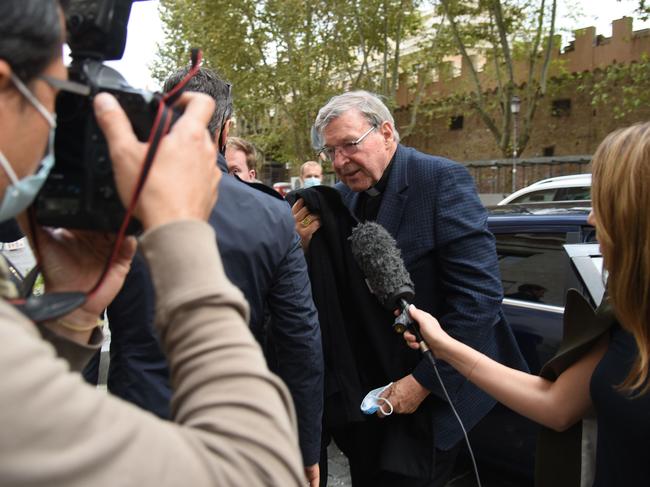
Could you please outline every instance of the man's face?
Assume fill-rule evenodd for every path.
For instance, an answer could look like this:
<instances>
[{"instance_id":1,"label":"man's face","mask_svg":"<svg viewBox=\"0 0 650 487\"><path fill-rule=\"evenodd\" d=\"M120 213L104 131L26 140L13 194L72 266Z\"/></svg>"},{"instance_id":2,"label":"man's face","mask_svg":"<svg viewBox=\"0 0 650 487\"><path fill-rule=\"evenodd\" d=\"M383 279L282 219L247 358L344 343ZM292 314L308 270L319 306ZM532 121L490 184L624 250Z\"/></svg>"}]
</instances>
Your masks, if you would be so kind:
<instances>
[{"instance_id":1,"label":"man's face","mask_svg":"<svg viewBox=\"0 0 650 487\"><path fill-rule=\"evenodd\" d=\"M246 161L246 154L241 150L231 147L227 147L225 154L229 174L233 175L237 175L240 179L251 182L256 178L256 170L249 170Z\"/></svg>"},{"instance_id":2,"label":"man's face","mask_svg":"<svg viewBox=\"0 0 650 487\"><path fill-rule=\"evenodd\" d=\"M0 139L1 148L19 179L33 173L37 168L48 146L48 138L50 131L50 125L41 113L15 88L6 91L1 103L6 102L7 115L3 121L3 135ZM54 113L57 90L40 79L33 79L27 87L48 113ZM67 70L64 65L62 56L63 46L61 40L61 55L55 57L44 70L41 74L60 79L67 80ZM11 183L4 171L0 170L0 182ZM62 33L64 31L64 22L62 12L60 16Z\"/></svg>"},{"instance_id":3,"label":"man's face","mask_svg":"<svg viewBox=\"0 0 650 487\"><path fill-rule=\"evenodd\" d=\"M378 182L396 150L397 144L393 139L392 125L385 121L380 127L371 131L357 147L357 152L347 157L337 150L333 161L333 168L339 179L353 191L358 192L366 190ZM356 141L372 127L367 120L358 110L350 110L330 122L323 131L323 138L325 147L333 147Z\"/></svg>"},{"instance_id":4,"label":"man's face","mask_svg":"<svg viewBox=\"0 0 650 487\"><path fill-rule=\"evenodd\" d=\"M322 169L319 165L315 165L313 166L309 166L304 169L302 176L303 181L308 178L316 178L320 180L322 180Z\"/></svg>"}]
</instances>

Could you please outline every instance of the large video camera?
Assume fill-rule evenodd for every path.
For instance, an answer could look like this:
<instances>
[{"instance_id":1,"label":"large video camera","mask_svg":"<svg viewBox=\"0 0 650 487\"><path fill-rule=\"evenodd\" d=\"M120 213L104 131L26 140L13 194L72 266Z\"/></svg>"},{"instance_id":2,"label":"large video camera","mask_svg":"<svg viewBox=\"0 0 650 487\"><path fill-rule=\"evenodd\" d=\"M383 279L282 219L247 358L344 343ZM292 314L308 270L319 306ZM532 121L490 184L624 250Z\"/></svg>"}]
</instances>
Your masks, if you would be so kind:
<instances>
[{"instance_id":1,"label":"large video camera","mask_svg":"<svg viewBox=\"0 0 650 487\"><path fill-rule=\"evenodd\" d=\"M69 79L87 86L90 92L87 96L61 91L56 100L57 126L55 137L55 155L56 163L35 202L36 218L39 223L48 226L114 232L118 230L125 216L125 209L117 192L106 140L96 121L92 105L94 96L100 92L109 92L117 98L128 117L139 140L147 141L157 112L160 95L132 88L117 71L103 64L104 60L116 60L122 57L126 42L128 20L133 0L69 0L66 12L66 22L72 62L69 68ZM141 226L134 219L126 232L135 234Z\"/></svg>"}]
</instances>

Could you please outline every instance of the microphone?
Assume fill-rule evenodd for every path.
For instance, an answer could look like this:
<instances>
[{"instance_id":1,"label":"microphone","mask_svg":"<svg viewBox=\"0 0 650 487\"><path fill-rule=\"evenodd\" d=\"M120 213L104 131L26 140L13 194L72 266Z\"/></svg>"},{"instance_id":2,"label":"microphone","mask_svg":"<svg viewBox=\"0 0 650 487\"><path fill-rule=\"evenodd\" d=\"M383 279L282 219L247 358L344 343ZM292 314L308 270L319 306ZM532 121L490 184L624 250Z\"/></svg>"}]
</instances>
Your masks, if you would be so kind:
<instances>
[{"instance_id":1,"label":"microphone","mask_svg":"<svg viewBox=\"0 0 650 487\"><path fill-rule=\"evenodd\" d=\"M402 312L396 319L393 325L393 329L400 334L407 330L411 331L416 337L423 352L430 350L422 338L417 324L412 320L408 311L408 307L415 295L414 285L405 266L395 240L384 227L374 222L363 222L353 228L350 238L352 255L366 278L367 284L382 306L392 311L399 308Z\"/></svg>"},{"instance_id":2,"label":"microphone","mask_svg":"<svg viewBox=\"0 0 650 487\"><path fill-rule=\"evenodd\" d=\"M399 250L394 239L385 228L374 222L363 222L353 228L350 238L352 255L363 273L372 292L377 298L382 306L390 310L398 308L400 298L410 302L415 296L414 285L405 267Z\"/></svg>"}]
</instances>

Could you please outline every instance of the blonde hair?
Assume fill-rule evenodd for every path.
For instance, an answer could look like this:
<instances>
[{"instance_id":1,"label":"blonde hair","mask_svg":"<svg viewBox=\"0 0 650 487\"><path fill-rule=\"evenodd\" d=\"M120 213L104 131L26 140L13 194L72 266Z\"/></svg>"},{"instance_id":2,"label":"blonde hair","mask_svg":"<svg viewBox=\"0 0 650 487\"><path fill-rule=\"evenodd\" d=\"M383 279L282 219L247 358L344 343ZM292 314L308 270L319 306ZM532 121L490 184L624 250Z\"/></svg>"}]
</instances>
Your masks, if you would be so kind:
<instances>
[{"instance_id":1,"label":"blonde hair","mask_svg":"<svg viewBox=\"0 0 650 487\"><path fill-rule=\"evenodd\" d=\"M253 144L244 139L237 137L232 136L227 139L226 147L230 147L236 150L242 151L246 157L246 163L248 170L256 170L259 158L258 152Z\"/></svg>"},{"instance_id":2,"label":"blonde hair","mask_svg":"<svg viewBox=\"0 0 650 487\"><path fill-rule=\"evenodd\" d=\"M601 143L593 157L593 174L592 197L597 234L604 260L604 265L609 273L607 286L609 297L622 327L633 335L638 348L638 354L630 372L620 387L628 391L634 391L643 394L650 390L648 378L650 347L650 221L648 213L650 206L650 123L643 123L613 132Z\"/></svg>"},{"instance_id":3,"label":"blonde hair","mask_svg":"<svg viewBox=\"0 0 650 487\"><path fill-rule=\"evenodd\" d=\"M317 167L321 169L321 174L322 172L322 165L315 161L307 161L301 165L300 172L300 177L303 178L306 170L311 167Z\"/></svg>"}]
</instances>

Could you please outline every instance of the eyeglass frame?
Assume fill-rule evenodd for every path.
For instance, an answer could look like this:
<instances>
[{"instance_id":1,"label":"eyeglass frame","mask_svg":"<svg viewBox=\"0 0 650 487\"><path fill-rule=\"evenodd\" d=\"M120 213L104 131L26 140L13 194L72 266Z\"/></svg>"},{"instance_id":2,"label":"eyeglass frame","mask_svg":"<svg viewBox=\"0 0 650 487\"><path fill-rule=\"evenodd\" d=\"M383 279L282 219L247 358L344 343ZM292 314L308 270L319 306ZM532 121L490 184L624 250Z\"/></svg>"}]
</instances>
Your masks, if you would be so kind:
<instances>
[{"instance_id":1,"label":"eyeglass frame","mask_svg":"<svg viewBox=\"0 0 650 487\"><path fill-rule=\"evenodd\" d=\"M355 154L359 149L358 147L370 133L374 130L378 128L376 125L372 125L365 133L360 136L357 140L340 145L331 147L323 146L318 152L318 156L324 155L328 161L333 162L336 156L336 150L338 146L339 152L347 156ZM327 153L331 152L331 156Z\"/></svg>"}]
</instances>

